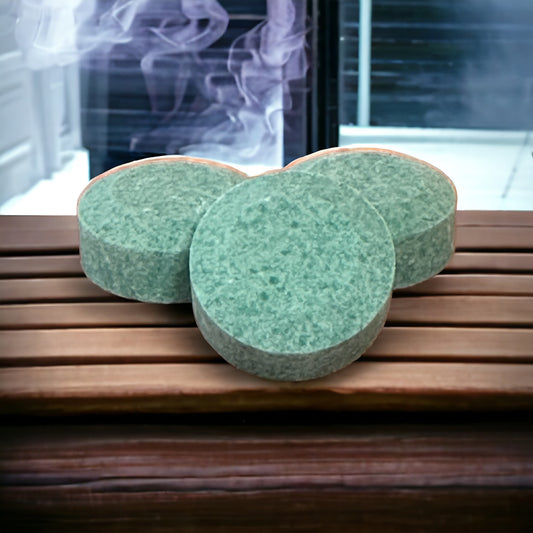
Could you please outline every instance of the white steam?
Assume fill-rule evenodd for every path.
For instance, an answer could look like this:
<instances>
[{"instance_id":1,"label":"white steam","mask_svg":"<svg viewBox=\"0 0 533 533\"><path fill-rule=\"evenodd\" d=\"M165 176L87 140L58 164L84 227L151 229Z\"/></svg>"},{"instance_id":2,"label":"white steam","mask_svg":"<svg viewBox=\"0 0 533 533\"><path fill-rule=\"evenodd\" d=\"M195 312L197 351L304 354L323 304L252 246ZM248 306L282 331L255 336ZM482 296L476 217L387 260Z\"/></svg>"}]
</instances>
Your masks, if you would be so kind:
<instances>
[{"instance_id":1,"label":"white steam","mask_svg":"<svg viewBox=\"0 0 533 533\"><path fill-rule=\"evenodd\" d=\"M130 144L132 150L205 156L239 165L273 166L282 165L283 127L283 111L291 106L289 83L305 76L308 67L305 52L305 0L267 0L267 19L235 40L231 46L221 69L220 50L217 65L206 55L210 46L223 36L229 24L229 15L217 0L25 0L20 0L16 28L16 38L30 68L41 69L56 65L61 66L80 60L87 54L113 54L114 47L119 46L139 62L153 114L161 118L159 124L149 132L132 133ZM199 109L187 110L183 100L192 90L201 95L203 104ZM189 130L184 130L183 115L189 115Z\"/></svg>"},{"instance_id":2,"label":"white steam","mask_svg":"<svg viewBox=\"0 0 533 533\"><path fill-rule=\"evenodd\" d=\"M289 82L304 77L308 66L305 54L305 2L268 0L268 19L237 39L231 47L228 62L228 69L243 100L236 105L234 93L226 88L227 80L212 81L212 88L216 95L214 103L204 114L208 121L210 114L222 109L227 109L229 118L208 131L200 143L183 148L184 153L215 157L221 160L229 161L236 150L239 155L239 165L257 165L259 170L272 164L272 160L281 163L283 155L283 110L291 107ZM250 143L251 138L256 142Z\"/></svg>"}]
</instances>

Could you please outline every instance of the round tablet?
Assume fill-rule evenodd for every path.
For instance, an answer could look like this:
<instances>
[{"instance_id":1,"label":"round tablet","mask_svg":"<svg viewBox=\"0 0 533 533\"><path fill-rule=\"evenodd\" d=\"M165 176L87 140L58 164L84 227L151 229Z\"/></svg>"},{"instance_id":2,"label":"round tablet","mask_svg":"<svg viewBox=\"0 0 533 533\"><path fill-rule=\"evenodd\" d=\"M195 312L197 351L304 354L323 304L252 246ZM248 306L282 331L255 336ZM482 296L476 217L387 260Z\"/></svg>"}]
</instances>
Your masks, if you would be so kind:
<instances>
[{"instance_id":1,"label":"round tablet","mask_svg":"<svg viewBox=\"0 0 533 533\"><path fill-rule=\"evenodd\" d=\"M164 156L141 160L119 166L93 179L82 193L78 202L78 218L80 234L80 250L82 267L89 278L104 289L123 297L145 301L165 303L190 301L190 286L188 264L190 242L198 222L209 206L227 190L244 179L245 175L231 167L201 159L176 156Z\"/></svg>"},{"instance_id":2,"label":"round tablet","mask_svg":"<svg viewBox=\"0 0 533 533\"><path fill-rule=\"evenodd\" d=\"M286 171L304 171L328 176L334 180L357 188L380 213L388 224L394 241L396 253L396 265L395 288L406 287L430 278L444 268L454 252L455 215L457 199L454 185L444 173L427 163L406 155L388 150L361 148L338 148L324 150L296 160L286 167Z\"/></svg>"},{"instance_id":3,"label":"round tablet","mask_svg":"<svg viewBox=\"0 0 533 533\"><path fill-rule=\"evenodd\" d=\"M327 178L318 179L312 174L296 173L289 177L283 171L264 175L234 187L213 204L199 223L191 245L190 266L193 308L198 326L206 339L220 355L235 366L252 374L271 379L296 381L320 377L342 368L359 357L372 343L385 321L391 295L395 263L392 239L386 224L377 211L354 189Z\"/></svg>"}]
</instances>

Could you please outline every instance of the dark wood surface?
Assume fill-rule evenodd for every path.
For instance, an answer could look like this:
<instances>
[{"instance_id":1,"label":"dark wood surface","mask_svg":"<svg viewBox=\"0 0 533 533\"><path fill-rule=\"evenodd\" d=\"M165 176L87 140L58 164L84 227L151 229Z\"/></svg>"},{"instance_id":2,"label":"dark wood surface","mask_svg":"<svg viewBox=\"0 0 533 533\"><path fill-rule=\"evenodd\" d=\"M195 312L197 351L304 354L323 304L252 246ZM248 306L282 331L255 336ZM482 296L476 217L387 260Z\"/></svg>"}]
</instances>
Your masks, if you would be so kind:
<instances>
[{"instance_id":1,"label":"dark wood surface","mask_svg":"<svg viewBox=\"0 0 533 533\"><path fill-rule=\"evenodd\" d=\"M302 383L276 383L249 376L227 365L199 335L190 306L133 303L106 293L85 278L79 264L77 227L74 217L0 217L0 413L3 421L0 452L0 531L392 531L533 531L533 269L533 212L458 212L455 256L442 273L417 286L395 292L385 329L361 360L326 378Z\"/></svg>"},{"instance_id":2,"label":"dark wood surface","mask_svg":"<svg viewBox=\"0 0 533 533\"><path fill-rule=\"evenodd\" d=\"M329 424L326 417L318 418L312 426L295 424L202 426L173 425L47 426L6 428L9 434L2 444L2 511L21 529L39 524L39 531L290 531L428 532L473 531L482 532L531 531L533 520L531 504L533 496L532 432L517 424L384 424L352 423L348 425Z\"/></svg>"}]
</instances>

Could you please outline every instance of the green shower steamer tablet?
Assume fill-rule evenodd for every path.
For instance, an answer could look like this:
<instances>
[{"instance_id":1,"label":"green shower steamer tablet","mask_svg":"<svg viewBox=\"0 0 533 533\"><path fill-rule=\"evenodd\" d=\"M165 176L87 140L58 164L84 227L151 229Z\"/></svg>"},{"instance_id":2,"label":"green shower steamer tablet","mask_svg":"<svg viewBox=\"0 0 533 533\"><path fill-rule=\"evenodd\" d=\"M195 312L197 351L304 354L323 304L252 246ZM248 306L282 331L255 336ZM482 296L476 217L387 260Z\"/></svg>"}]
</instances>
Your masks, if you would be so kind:
<instances>
[{"instance_id":1,"label":"green shower steamer tablet","mask_svg":"<svg viewBox=\"0 0 533 533\"><path fill-rule=\"evenodd\" d=\"M189 247L195 229L200 219L210 205L228 189L244 180L245 175L232 167L201 159L176 156L163 156L141 160L116 167L92 180L80 196L78 206L81 263L86 275L99 286L119 296L144 301L165 303L190 301L189 260Z\"/></svg>"},{"instance_id":2,"label":"green shower steamer tablet","mask_svg":"<svg viewBox=\"0 0 533 533\"><path fill-rule=\"evenodd\" d=\"M290 178L283 171L263 175L234 187L212 205L199 223L191 244L190 267L193 308L198 326L206 339L218 353L233 365L249 373L269 379L295 381L321 377L340 369L358 358L371 345L384 323L390 302L395 265L394 247L388 227L375 209L354 189L325 177L318 179L312 174L296 173Z\"/></svg>"},{"instance_id":3,"label":"green shower steamer tablet","mask_svg":"<svg viewBox=\"0 0 533 533\"><path fill-rule=\"evenodd\" d=\"M327 176L337 182L355 187L377 209L388 225L392 235L396 252L396 273L394 287L398 288L410 286L429 278L443 269L450 259L454 250L455 216L457 199L454 185L446 175L432 165L406 155L388 150L361 148L339 148L324 150L296 160L286 167L287 172L308 172Z\"/></svg>"}]
</instances>

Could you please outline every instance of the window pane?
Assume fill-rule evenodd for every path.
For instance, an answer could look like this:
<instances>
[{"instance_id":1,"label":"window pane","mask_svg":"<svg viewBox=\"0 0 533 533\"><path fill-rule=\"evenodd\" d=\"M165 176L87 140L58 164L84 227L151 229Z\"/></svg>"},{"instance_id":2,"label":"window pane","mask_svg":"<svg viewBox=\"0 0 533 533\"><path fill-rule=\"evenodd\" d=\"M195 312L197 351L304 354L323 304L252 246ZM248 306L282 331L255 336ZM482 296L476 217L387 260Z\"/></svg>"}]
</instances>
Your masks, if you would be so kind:
<instances>
[{"instance_id":1,"label":"window pane","mask_svg":"<svg viewBox=\"0 0 533 533\"><path fill-rule=\"evenodd\" d=\"M374 0L372 4L371 125L444 128L531 129L533 125L533 3L529 0ZM357 123L358 26L359 2L342 0L340 12L341 34L341 80L340 119L343 124Z\"/></svg>"}]
</instances>

